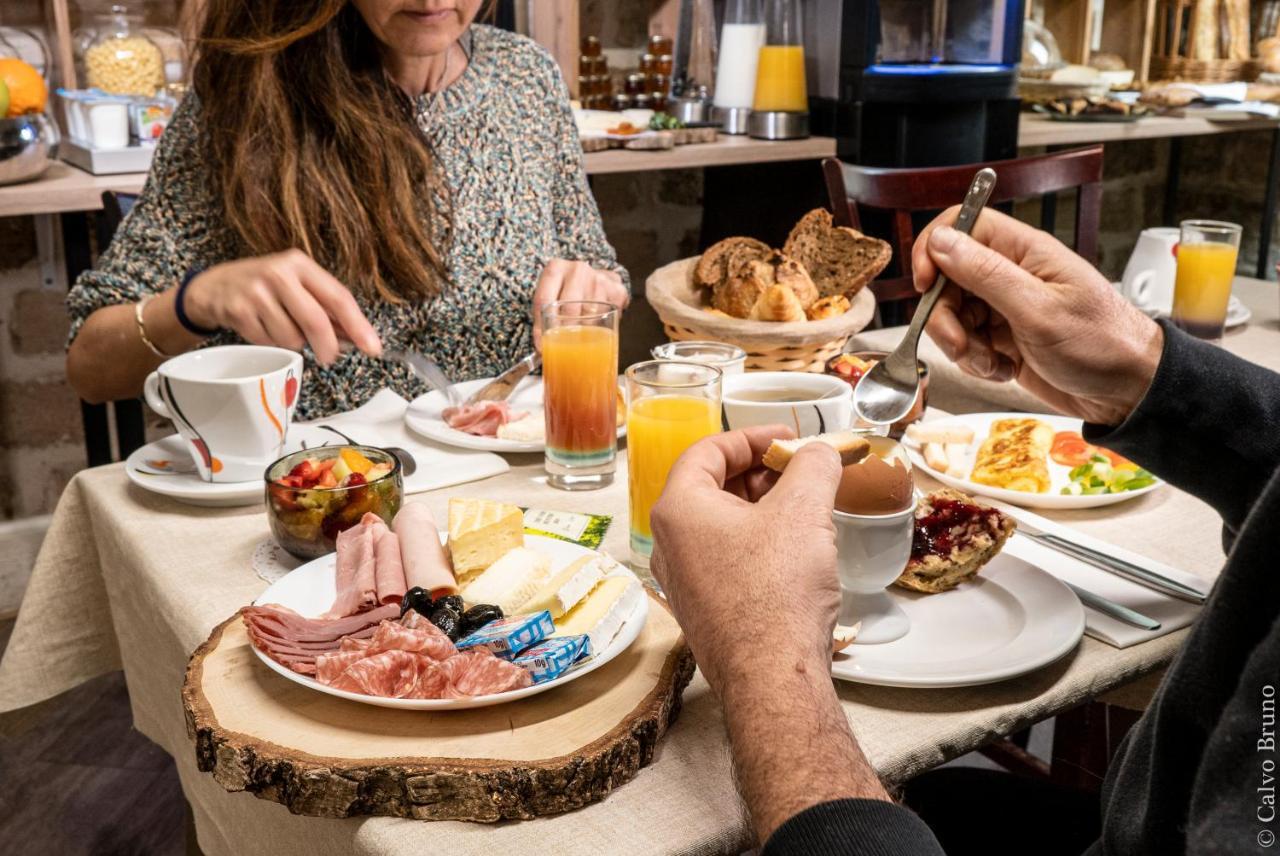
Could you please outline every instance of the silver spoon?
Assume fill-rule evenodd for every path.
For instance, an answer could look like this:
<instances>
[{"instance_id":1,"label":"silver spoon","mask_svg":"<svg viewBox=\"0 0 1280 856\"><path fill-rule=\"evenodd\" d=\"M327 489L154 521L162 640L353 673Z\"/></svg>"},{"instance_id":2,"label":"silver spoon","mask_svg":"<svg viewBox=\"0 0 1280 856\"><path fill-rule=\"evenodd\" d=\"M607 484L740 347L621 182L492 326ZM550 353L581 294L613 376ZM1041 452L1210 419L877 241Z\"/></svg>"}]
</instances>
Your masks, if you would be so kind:
<instances>
[{"instance_id":1,"label":"silver spoon","mask_svg":"<svg viewBox=\"0 0 1280 856\"><path fill-rule=\"evenodd\" d=\"M401 465L403 477L412 476L417 471L417 463L412 453L401 447L388 446L386 447L377 447L391 454L398 459ZM328 425L317 425L318 428L332 432L343 439L352 446L366 445L359 443L338 429Z\"/></svg>"},{"instance_id":2,"label":"silver spoon","mask_svg":"<svg viewBox=\"0 0 1280 856\"><path fill-rule=\"evenodd\" d=\"M853 401L856 414L865 421L877 424L891 424L903 418L914 404L920 383L917 355L919 338L928 319L947 282L945 275L939 273L935 283L924 295L901 342L895 350L860 379L854 390ZM967 235L987 201L996 181L996 173L988 167L976 172L953 228Z\"/></svg>"}]
</instances>

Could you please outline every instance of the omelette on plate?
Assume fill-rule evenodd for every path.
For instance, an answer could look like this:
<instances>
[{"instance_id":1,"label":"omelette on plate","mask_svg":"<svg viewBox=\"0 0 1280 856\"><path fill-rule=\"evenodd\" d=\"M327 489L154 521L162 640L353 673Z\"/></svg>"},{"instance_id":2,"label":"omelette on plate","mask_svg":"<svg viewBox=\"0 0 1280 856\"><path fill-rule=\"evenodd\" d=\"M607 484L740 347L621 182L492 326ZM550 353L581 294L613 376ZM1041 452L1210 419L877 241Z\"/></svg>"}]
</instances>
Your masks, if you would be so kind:
<instances>
[{"instance_id":1,"label":"omelette on plate","mask_svg":"<svg viewBox=\"0 0 1280 856\"><path fill-rule=\"evenodd\" d=\"M1045 493L1051 488L1047 459L1055 434L1051 426L1039 419L999 419L992 424L988 438L983 442L977 454L971 480L976 483L1011 490L1032 493Z\"/></svg>"}]
</instances>

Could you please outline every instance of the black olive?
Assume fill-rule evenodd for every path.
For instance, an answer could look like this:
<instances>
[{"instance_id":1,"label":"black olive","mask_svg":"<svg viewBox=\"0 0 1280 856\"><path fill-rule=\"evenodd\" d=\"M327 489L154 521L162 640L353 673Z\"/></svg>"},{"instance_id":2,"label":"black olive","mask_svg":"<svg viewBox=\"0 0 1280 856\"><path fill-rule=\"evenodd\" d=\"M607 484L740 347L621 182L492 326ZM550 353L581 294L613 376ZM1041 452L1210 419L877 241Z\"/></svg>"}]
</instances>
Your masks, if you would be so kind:
<instances>
[{"instance_id":1,"label":"black olive","mask_svg":"<svg viewBox=\"0 0 1280 856\"><path fill-rule=\"evenodd\" d=\"M430 613L429 620L452 641L458 641L461 637L461 622L460 617L456 611L446 606L438 606Z\"/></svg>"},{"instance_id":2,"label":"black olive","mask_svg":"<svg viewBox=\"0 0 1280 856\"><path fill-rule=\"evenodd\" d=\"M413 587L406 592L401 601L401 616L412 610L429 617L433 605L430 593L421 587Z\"/></svg>"},{"instance_id":3,"label":"black olive","mask_svg":"<svg viewBox=\"0 0 1280 856\"><path fill-rule=\"evenodd\" d=\"M446 606L458 614L462 614L465 608L463 598L459 595L444 595L435 601L436 606Z\"/></svg>"},{"instance_id":4,"label":"black olive","mask_svg":"<svg viewBox=\"0 0 1280 856\"><path fill-rule=\"evenodd\" d=\"M462 614L461 621L463 635L469 635L485 625L495 620L501 620L504 616L503 611L497 605L479 604L472 607Z\"/></svg>"}]
</instances>

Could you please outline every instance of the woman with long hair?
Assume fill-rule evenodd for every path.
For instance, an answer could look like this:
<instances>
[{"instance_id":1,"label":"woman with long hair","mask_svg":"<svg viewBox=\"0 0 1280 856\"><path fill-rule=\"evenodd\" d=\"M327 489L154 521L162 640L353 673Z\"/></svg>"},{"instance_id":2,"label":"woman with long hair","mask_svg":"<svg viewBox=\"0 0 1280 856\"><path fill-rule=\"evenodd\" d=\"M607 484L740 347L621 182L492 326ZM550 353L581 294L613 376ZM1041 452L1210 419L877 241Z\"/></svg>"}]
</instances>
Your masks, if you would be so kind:
<instances>
[{"instance_id":1,"label":"woman with long hair","mask_svg":"<svg viewBox=\"0 0 1280 856\"><path fill-rule=\"evenodd\" d=\"M299 416L314 417L357 406L385 386L411 396L423 390L401 365L381 358L383 348L412 348L432 357L456 380L493 375L533 349L540 306L555 299L591 299L626 305L629 282L606 239L586 178L566 88L551 56L527 38L474 22L483 0L208 0L191 93L184 99L159 144L145 189L96 268L79 277L68 298L72 324L67 375L81 396L92 402L137 396L145 376L167 357L207 344L245 341L303 350L308 363Z\"/></svg>"}]
</instances>

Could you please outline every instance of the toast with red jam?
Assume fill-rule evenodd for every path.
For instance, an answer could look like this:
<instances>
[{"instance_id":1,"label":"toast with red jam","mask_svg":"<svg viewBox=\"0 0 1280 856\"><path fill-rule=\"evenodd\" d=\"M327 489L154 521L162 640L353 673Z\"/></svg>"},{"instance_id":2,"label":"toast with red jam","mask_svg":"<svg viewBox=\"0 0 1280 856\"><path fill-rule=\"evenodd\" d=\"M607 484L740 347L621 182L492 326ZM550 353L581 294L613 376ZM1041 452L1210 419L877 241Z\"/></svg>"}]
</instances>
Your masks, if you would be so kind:
<instances>
[{"instance_id":1,"label":"toast with red jam","mask_svg":"<svg viewBox=\"0 0 1280 856\"><path fill-rule=\"evenodd\" d=\"M1012 518L997 509L980 504L962 492L943 487L927 495L917 506L911 557L904 571L896 581L902 587L927 593L943 592L976 575L983 566L998 553L1015 529L1017 525Z\"/></svg>"}]
</instances>

